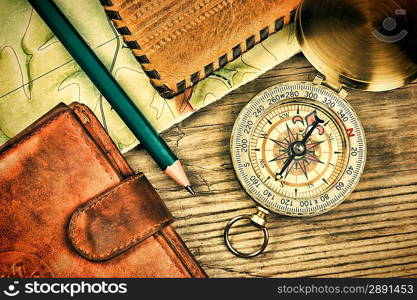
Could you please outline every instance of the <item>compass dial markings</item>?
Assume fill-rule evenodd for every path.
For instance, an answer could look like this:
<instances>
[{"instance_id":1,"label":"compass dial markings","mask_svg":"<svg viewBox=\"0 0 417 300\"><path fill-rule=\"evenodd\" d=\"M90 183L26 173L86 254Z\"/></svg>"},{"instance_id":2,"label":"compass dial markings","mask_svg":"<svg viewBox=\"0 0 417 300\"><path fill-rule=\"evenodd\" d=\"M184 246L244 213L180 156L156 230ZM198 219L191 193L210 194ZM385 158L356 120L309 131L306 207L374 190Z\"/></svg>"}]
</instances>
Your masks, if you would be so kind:
<instances>
[{"instance_id":1,"label":"compass dial markings","mask_svg":"<svg viewBox=\"0 0 417 300\"><path fill-rule=\"evenodd\" d=\"M332 208L346 197L357 183L363 168L366 152L363 130L355 114L348 104L338 97L333 91L307 83L296 84L288 83L269 89L260 96L255 97L249 104L247 110L241 111L242 118L240 122L244 125L244 119L253 121L253 127L249 133L245 135L235 124L237 134L232 137L231 150L239 156L232 155L233 163L235 167L238 161L246 166L237 170L237 175L243 186L254 199L271 210L285 214L293 215L316 214ZM325 121L320 130L315 130L312 136L313 142L308 141L303 145L293 145L301 141L307 130L306 125L306 116L314 110L318 111L317 115ZM285 158L295 151L297 155L280 180L274 180L275 174L279 172L285 162ZM250 144L246 155L239 149L243 147L239 143L244 139ZM315 100L308 100L299 96L314 92L319 94ZM261 116L253 118L253 113L261 104L265 110ZM345 124L336 116L340 109L349 119ZM357 156L353 158L350 152L350 144L358 149ZM347 166L353 167L348 177L345 171ZM345 128L353 128L353 132L347 136ZM289 100L280 98L282 94L290 95Z\"/></svg>"},{"instance_id":2,"label":"compass dial markings","mask_svg":"<svg viewBox=\"0 0 417 300\"><path fill-rule=\"evenodd\" d=\"M306 177L303 171L301 163L305 166L308 161L309 165L311 162L315 162L325 164L315 156L315 152L307 153L305 160L297 160L293 163L288 166L288 171L283 173L283 180L288 180L293 170L297 170L300 174L295 174L291 177L295 185L299 184L298 181L298 177L301 173ZM296 143L297 139L287 122L285 124L284 132L285 130L289 136L284 137L283 141L278 141L278 144L276 139L270 138L271 142L276 145L282 147L280 148L287 147L292 141ZM280 151L285 153L280 153L268 161L268 163L288 158L289 151L280 149ZM265 169L264 163L267 159L263 158L257 160L262 162L262 167L254 163L254 167L258 173L262 173L261 169ZM325 141L321 140L316 142L308 144L310 149L308 150L310 151L317 147ZM283 115L281 110L281 113L269 113L267 116L268 120L275 121L277 115ZM270 152L274 150L268 149L259 145L256 140L256 148L263 150L260 151ZM274 175L274 172L268 172L272 174L261 176L265 178L268 176ZM264 131L271 132L271 128L270 130L261 129ZM262 122L260 122L258 126L262 127ZM278 191L276 188L272 187L272 189ZM300 110L300 106L298 105L298 110ZM255 161L257 157L253 157ZM282 120L282 117L278 119ZM277 133L281 135L281 132ZM316 175L320 177L320 174Z\"/></svg>"}]
</instances>

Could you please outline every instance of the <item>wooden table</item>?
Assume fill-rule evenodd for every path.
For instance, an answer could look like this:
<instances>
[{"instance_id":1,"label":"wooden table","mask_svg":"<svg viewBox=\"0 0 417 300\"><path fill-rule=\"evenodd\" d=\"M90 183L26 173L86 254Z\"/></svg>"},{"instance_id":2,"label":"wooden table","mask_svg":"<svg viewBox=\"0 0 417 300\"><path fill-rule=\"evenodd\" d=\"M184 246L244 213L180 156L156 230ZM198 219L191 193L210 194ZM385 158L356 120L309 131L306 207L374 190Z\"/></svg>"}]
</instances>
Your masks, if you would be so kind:
<instances>
[{"instance_id":1,"label":"wooden table","mask_svg":"<svg viewBox=\"0 0 417 300\"><path fill-rule=\"evenodd\" d=\"M298 55L210 106L200 111L163 134L164 138L182 160L197 193L195 197L190 196L162 173L143 149L136 149L124 155L135 171L143 171L159 192L176 219L174 226L197 259L210 277L417 277L417 82L394 91L379 93L351 91L349 99L362 121L367 135L368 155L366 167L361 181L352 195L335 209L323 215L310 218L297 218L274 216L269 219L270 242L265 253L253 259L238 258L231 254L224 245L223 230L228 220L238 214L254 212L255 205L236 180L229 153L229 140L234 121L243 106L255 95L264 89L277 83L296 80L312 80L317 72L302 55ZM233 235L233 241L241 244L239 249L247 251L257 248L261 242L262 232L250 226L242 226L235 230L240 234Z\"/></svg>"}]
</instances>

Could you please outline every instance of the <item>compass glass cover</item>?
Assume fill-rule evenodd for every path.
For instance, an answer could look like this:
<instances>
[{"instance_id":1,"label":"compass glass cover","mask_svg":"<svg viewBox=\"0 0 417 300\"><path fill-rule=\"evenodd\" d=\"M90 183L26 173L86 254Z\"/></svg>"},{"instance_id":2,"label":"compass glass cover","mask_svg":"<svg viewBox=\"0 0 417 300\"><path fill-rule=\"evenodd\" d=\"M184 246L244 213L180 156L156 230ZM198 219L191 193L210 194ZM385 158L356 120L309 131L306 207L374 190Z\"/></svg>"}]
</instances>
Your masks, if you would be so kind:
<instances>
[{"instance_id":1,"label":"compass glass cover","mask_svg":"<svg viewBox=\"0 0 417 300\"><path fill-rule=\"evenodd\" d=\"M363 129L355 113L349 104L328 88L310 83L302 83L298 82L278 85L264 91L249 102L239 115L234 128L231 141L232 160L239 181L252 198L263 206L278 213L294 216L307 216L321 214L337 206L351 193L358 182L364 167L366 154L365 139Z\"/></svg>"}]
</instances>

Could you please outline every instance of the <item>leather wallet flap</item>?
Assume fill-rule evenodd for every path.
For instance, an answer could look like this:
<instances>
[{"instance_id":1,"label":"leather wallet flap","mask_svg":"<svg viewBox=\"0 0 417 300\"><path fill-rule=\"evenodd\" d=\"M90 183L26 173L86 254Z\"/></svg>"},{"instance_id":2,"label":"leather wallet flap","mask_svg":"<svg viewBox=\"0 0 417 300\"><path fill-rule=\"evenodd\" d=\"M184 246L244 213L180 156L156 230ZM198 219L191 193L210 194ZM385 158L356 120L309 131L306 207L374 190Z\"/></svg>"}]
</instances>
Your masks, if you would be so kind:
<instances>
[{"instance_id":1,"label":"leather wallet flap","mask_svg":"<svg viewBox=\"0 0 417 300\"><path fill-rule=\"evenodd\" d=\"M137 244L156 233L173 220L172 216L163 202L142 173L128 178L112 189L87 202L84 206L80 207L73 215L69 227L69 237L76 250L84 257L90 260L98 261L107 260Z\"/></svg>"}]
</instances>

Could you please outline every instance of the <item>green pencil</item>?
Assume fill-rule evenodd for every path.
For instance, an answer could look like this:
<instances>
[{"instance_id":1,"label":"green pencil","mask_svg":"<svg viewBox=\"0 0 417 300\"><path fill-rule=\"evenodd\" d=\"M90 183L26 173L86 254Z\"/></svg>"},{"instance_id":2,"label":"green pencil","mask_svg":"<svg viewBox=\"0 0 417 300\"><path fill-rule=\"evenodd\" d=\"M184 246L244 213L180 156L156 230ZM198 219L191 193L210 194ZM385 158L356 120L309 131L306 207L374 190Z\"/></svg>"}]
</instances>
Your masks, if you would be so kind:
<instances>
[{"instance_id":1,"label":"green pencil","mask_svg":"<svg viewBox=\"0 0 417 300\"><path fill-rule=\"evenodd\" d=\"M51 0L29 0L32 6L42 18L56 36L95 85L102 95L108 100L111 105L159 166L168 175L185 188L189 192L194 195L194 192L179 160L138 108L120 86L107 69L56 5Z\"/></svg>"}]
</instances>

